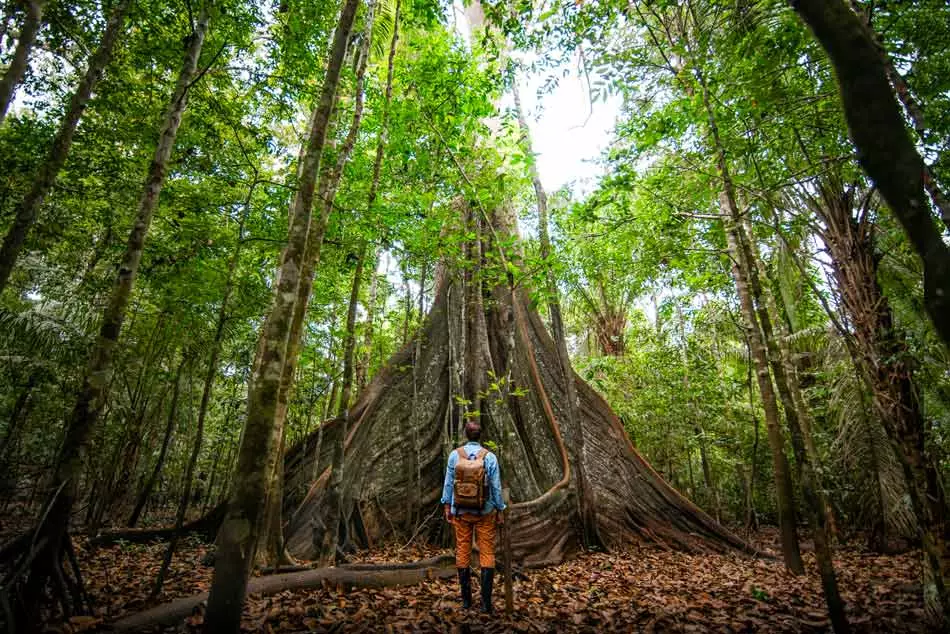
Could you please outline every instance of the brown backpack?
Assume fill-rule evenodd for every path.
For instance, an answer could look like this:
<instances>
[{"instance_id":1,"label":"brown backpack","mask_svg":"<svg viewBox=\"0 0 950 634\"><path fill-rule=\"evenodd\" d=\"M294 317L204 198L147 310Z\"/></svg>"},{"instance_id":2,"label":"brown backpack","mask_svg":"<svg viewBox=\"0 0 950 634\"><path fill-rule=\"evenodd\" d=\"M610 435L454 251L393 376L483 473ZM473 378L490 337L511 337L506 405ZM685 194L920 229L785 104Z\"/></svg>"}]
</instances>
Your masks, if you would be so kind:
<instances>
[{"instance_id":1,"label":"brown backpack","mask_svg":"<svg viewBox=\"0 0 950 634\"><path fill-rule=\"evenodd\" d=\"M463 446L457 449L459 459L455 468L454 493L454 500L456 508L479 510L483 508L486 501L486 476L484 458L489 453L487 449L481 448L473 459L469 459Z\"/></svg>"}]
</instances>

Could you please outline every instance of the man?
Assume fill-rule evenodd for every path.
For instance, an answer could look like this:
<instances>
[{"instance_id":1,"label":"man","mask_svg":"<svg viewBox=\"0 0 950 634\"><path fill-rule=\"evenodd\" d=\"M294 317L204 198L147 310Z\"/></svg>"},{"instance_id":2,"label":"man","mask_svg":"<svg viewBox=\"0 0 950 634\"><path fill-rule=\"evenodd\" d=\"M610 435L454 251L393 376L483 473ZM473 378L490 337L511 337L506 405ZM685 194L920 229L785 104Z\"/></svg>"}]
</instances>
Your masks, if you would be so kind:
<instances>
[{"instance_id":1,"label":"man","mask_svg":"<svg viewBox=\"0 0 950 634\"><path fill-rule=\"evenodd\" d=\"M467 422L464 428L465 435L469 442L451 453L448 459L441 502L444 506L445 520L454 526L456 542L456 562L463 606L466 610L471 607L471 574L470 565L473 531L479 548L479 561L481 569L481 611L490 614L492 610L491 598L494 574L494 556L496 523L503 524L505 504L502 497L500 474L496 456L480 445L481 428L477 422ZM456 468L462 458L462 452L469 461L482 459L484 463L485 501L481 508L467 508L457 505L455 492Z\"/></svg>"}]
</instances>

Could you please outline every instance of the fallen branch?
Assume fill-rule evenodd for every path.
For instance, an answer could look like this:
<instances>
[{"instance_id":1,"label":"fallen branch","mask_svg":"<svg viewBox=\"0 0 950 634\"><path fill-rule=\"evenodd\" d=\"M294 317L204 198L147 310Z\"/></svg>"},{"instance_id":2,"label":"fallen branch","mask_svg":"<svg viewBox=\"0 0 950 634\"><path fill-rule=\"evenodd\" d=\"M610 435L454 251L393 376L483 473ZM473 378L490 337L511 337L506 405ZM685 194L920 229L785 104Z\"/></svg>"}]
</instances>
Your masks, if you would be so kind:
<instances>
[{"instance_id":1,"label":"fallen branch","mask_svg":"<svg viewBox=\"0 0 950 634\"><path fill-rule=\"evenodd\" d=\"M247 594L270 595L285 591L319 587L325 585L340 586L344 588L363 587L379 588L417 584L430 579L454 577L456 573L452 557L443 556L409 564L356 564L345 567L324 568L253 578L248 585ZM124 618L106 627L114 631L139 631L156 627L173 625L192 614L196 608L207 601L208 592L176 600ZM444 565L448 559L452 564Z\"/></svg>"},{"instance_id":2,"label":"fallen branch","mask_svg":"<svg viewBox=\"0 0 950 634\"><path fill-rule=\"evenodd\" d=\"M125 529L103 532L91 539L89 543L93 546L109 546L121 541L133 543L147 543L155 541L169 541L174 531L174 527L165 527L150 529ZM226 510L226 504L220 504L202 517L184 525L181 530L183 535L192 534L197 534L211 542L215 537L222 521Z\"/></svg>"}]
</instances>

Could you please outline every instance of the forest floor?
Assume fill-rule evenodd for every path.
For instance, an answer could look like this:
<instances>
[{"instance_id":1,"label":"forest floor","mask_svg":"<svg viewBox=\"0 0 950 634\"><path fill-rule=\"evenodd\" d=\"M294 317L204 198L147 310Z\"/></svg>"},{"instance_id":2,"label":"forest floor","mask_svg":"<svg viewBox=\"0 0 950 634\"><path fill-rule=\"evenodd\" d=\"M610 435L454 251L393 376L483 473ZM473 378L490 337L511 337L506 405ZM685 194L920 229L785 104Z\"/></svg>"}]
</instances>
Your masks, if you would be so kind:
<instances>
[{"instance_id":1,"label":"forest floor","mask_svg":"<svg viewBox=\"0 0 950 634\"><path fill-rule=\"evenodd\" d=\"M541 632L556 631L579 632L622 631L665 632L830 632L813 556L806 551L808 574L797 578L787 573L779 560L754 560L739 556L691 555L643 545L620 552L584 554L559 566L529 571L514 583L515 609L511 618L504 615L503 582L496 580L495 601L497 616L489 618L472 611L464 615L459 606L456 580L433 580L402 588L341 590L325 588L249 597L242 628L250 632ZM96 617L75 617L71 623L50 624L49 632L97 631L116 619L172 599L208 591L212 570L206 557L209 546L191 538L183 543L159 601L149 602L148 596L163 554L164 544L126 544L92 549L84 540L76 540L87 587L97 609ZM885 556L866 552L855 546L841 546L836 555L839 582L855 632L925 632L916 552ZM356 560L366 562L416 561L441 553L433 548L395 546L357 555ZM199 632L202 615L196 614L170 632ZM750 539L758 546L774 549L775 532L761 532Z\"/></svg>"}]
</instances>

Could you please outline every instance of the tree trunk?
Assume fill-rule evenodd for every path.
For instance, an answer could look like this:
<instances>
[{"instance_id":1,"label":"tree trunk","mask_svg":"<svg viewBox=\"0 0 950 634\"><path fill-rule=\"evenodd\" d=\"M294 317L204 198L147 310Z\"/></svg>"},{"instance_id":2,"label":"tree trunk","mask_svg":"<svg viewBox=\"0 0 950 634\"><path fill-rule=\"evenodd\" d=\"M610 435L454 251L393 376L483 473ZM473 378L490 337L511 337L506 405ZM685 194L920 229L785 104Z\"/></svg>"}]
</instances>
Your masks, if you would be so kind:
<instances>
[{"instance_id":1,"label":"tree trunk","mask_svg":"<svg viewBox=\"0 0 950 634\"><path fill-rule=\"evenodd\" d=\"M718 491L713 480L709 459L706 435L700 423L699 410L694 400L690 394L690 384L689 361L685 328L685 321L680 304L676 303L677 318L679 323L681 344L680 348L683 367L683 382L684 396L688 398L693 430L699 445L704 484L706 492L712 499L716 522L721 522L721 509Z\"/></svg>"},{"instance_id":2,"label":"tree trunk","mask_svg":"<svg viewBox=\"0 0 950 634\"><path fill-rule=\"evenodd\" d=\"M747 278L755 308L762 339L768 354L766 361L770 364L784 408L796 462L797 472L812 529L815 551L824 592L833 628L836 633L843 634L850 631L842 600L838 591L825 512L825 505L803 437L799 415L791 395L787 377L784 371L767 308L764 301L761 280L755 267L755 259L749 238L745 233L737 207L729 178L724 178L726 189L721 196L720 202L729 219L728 233L732 250L741 275ZM724 174L724 157L720 153L720 170Z\"/></svg>"},{"instance_id":3,"label":"tree trunk","mask_svg":"<svg viewBox=\"0 0 950 634\"><path fill-rule=\"evenodd\" d=\"M567 348L558 292L553 273L549 267L546 271L546 282L553 337L557 347L557 355L567 399L566 432L567 445L576 477L578 513L581 521L581 543L587 548L601 549L604 543L599 534L596 518L595 498L591 490L586 471L584 452L584 435L582 431L578 398ZM539 220L540 253L542 260L549 261L552 256L548 225L547 197L544 191L533 155L530 133L521 103L516 81L512 87L521 134L521 142L529 159L529 169L536 197Z\"/></svg>"},{"instance_id":4,"label":"tree trunk","mask_svg":"<svg viewBox=\"0 0 950 634\"><path fill-rule=\"evenodd\" d=\"M0 124L2 124L7 113L17 86L22 80L27 68L29 54L31 50L37 33L42 24L42 18L47 0L28 0L25 4L25 17L18 36L17 44L14 54L6 71L0 81Z\"/></svg>"},{"instance_id":5,"label":"tree trunk","mask_svg":"<svg viewBox=\"0 0 950 634\"><path fill-rule=\"evenodd\" d=\"M370 280L369 295L366 308L367 313L361 348L356 361L355 374L355 381L357 393L365 387L372 358L372 352L375 316L376 312L379 276L377 272L378 260L378 252L374 247L369 254L368 267L370 274Z\"/></svg>"},{"instance_id":6,"label":"tree trunk","mask_svg":"<svg viewBox=\"0 0 950 634\"><path fill-rule=\"evenodd\" d=\"M790 3L811 29L828 54L835 70L850 134L858 152L858 159L903 227L923 263L925 306L939 335L946 346L950 347L950 274L950 248L944 243L924 196L925 166L907 131L878 49L861 20L843 0L798 0Z\"/></svg>"},{"instance_id":7,"label":"tree trunk","mask_svg":"<svg viewBox=\"0 0 950 634\"><path fill-rule=\"evenodd\" d=\"M282 446L287 412L292 388L295 380L304 323L327 224L345 168L355 145L362 118L365 99L364 84L374 19L375 2L369 2L363 37L358 54L358 64L356 72L355 101L351 124L334 166L323 175L320 181L318 201L320 211L318 223L310 231L306 256L296 297L282 374L274 430L274 448ZM283 492L269 485L267 511L264 525L266 530L259 536L260 544L267 556L275 557L262 561L276 567L281 563L289 563L291 558L283 552L283 537L276 532L282 532L282 506ZM278 474L284 458L282 452L273 451L268 460L268 471L271 475L271 485L279 485L284 480Z\"/></svg>"},{"instance_id":8,"label":"tree trunk","mask_svg":"<svg viewBox=\"0 0 950 634\"><path fill-rule=\"evenodd\" d=\"M35 371L30 373L29 377L25 386L18 396L11 411L10 418L2 441L0 441L0 466L5 465L7 460L7 453L12 445L21 426L26 417L26 413L31 396L38 380L38 372Z\"/></svg>"},{"instance_id":9,"label":"tree trunk","mask_svg":"<svg viewBox=\"0 0 950 634\"><path fill-rule=\"evenodd\" d=\"M766 349L756 316L745 272L739 265L739 257L737 241L732 230L728 230L727 235L732 263L732 272L736 285L743 317L749 338L751 360L755 367L759 390L765 414L768 441L771 449L782 551L786 567L795 574L804 574L804 567L800 552L796 528L797 524L792 481L784 445L785 441L781 426L779 410L770 374Z\"/></svg>"},{"instance_id":10,"label":"tree trunk","mask_svg":"<svg viewBox=\"0 0 950 634\"><path fill-rule=\"evenodd\" d=\"M349 421L349 409L353 385L356 316L366 248L365 242L360 248L352 283L347 313L344 340L343 373L341 381L341 394L340 407L337 419L342 427L344 433L338 434L333 449L333 459L331 468L330 485L327 491L328 501L328 512L325 522L326 527L317 555L318 566L328 566L333 564L339 544L339 528L343 513L343 505L342 492L345 466L344 459L345 432Z\"/></svg>"},{"instance_id":11,"label":"tree trunk","mask_svg":"<svg viewBox=\"0 0 950 634\"><path fill-rule=\"evenodd\" d=\"M205 632L238 632L248 579L254 560L267 492L268 460L272 449L281 380L287 356L287 344L303 265L306 258L316 180L326 139L327 126L339 82L343 61L359 0L345 0L335 32L319 102L312 117L309 137L301 166L297 189L290 215L291 221L288 243L281 260L272 308L261 329L260 358L255 364L248 400L247 416L226 517L218 538L218 551L204 627ZM322 242L322 233L310 240Z\"/></svg>"},{"instance_id":12,"label":"tree trunk","mask_svg":"<svg viewBox=\"0 0 950 634\"><path fill-rule=\"evenodd\" d=\"M813 415L804 397L796 366L787 342L789 331L779 311L775 296L767 283L761 283L762 295L759 299L771 324L775 325L777 333L773 338L778 355L770 359L773 365L780 364L779 370L784 378L786 389L783 406L787 410L792 409L795 419L788 424L795 424L800 428L803 442L815 478L822 470L820 459L813 437ZM742 228L750 247L751 267L757 271L756 276L761 280L768 280L766 271L760 257L758 247L752 238L752 227L748 215L742 219ZM837 533L833 509L827 497L820 495L825 524L829 532L829 539ZM824 490L823 484L820 480L814 483L818 490Z\"/></svg>"},{"instance_id":13,"label":"tree trunk","mask_svg":"<svg viewBox=\"0 0 950 634\"><path fill-rule=\"evenodd\" d=\"M907 349L901 334L895 326L891 310L877 280L878 259L873 248L873 225L868 215L868 200L855 218L854 191L845 191L839 180L821 183L818 198L810 200L810 207L823 221L825 228L823 238L831 254L833 273L840 289L843 305L851 321L862 367L871 389L875 406L904 473L912 508L917 520L924 556L925 585L924 596L927 609L934 620L950 621L946 563L947 553L946 535L948 515L945 497L933 461L926 453L925 422Z\"/></svg>"},{"instance_id":14,"label":"tree trunk","mask_svg":"<svg viewBox=\"0 0 950 634\"><path fill-rule=\"evenodd\" d=\"M45 539L46 550L34 559L24 593L24 604L34 609L39 605L43 590L60 561L72 508L77 495L82 464L81 455L87 440L97 421L106 400L114 352L141 259L147 233L165 179L167 166L185 107L209 21L207 9L205 5L193 31L187 39L186 54L163 123L142 196L110 299L104 311L98 337L92 349L82 388L70 418L52 482L47 515L38 522L38 542Z\"/></svg>"},{"instance_id":15,"label":"tree trunk","mask_svg":"<svg viewBox=\"0 0 950 634\"><path fill-rule=\"evenodd\" d=\"M558 562L582 548L577 503L571 499L570 467L558 420L565 415L568 401L556 345L529 300L529 290L495 286L483 275L473 275L467 294L460 293L461 277L442 264L436 277L435 298L428 316L412 340L379 371L349 410L351 424L344 435L339 419L324 422L324 447L315 456L316 433L289 450L286 463L287 506L296 510L287 528L288 548L296 557L314 556L314 520L327 516L333 445L343 435L346 470L342 494L346 530L362 547L361 531L354 530L358 521L368 542L411 537L417 528L413 518L428 516L438 505L444 473L445 448L456 441L454 429L446 420L454 404L448 385L456 381L450 350L462 354L459 363L478 370L471 381L485 380L488 368L499 378L510 377L512 389L500 398L482 398L481 419L484 439L496 440L504 449L506 464L518 466L501 474L513 497L510 513L513 561L524 563ZM620 422L601 398L574 373L570 374L580 401L579 409L586 450L578 459L585 459L597 514L598 532L610 547L645 540L688 550L747 550L747 546L666 484L635 451ZM483 225L472 251L474 262L496 262L495 240ZM461 304L469 301L469 346L457 346ZM420 483L416 488L405 463L411 452L418 452ZM439 541L443 527L435 523L417 534L423 540ZM496 216L500 233L512 227ZM412 412L414 383L418 388L415 416ZM411 362L416 372L405 371ZM450 331L456 339L449 345Z\"/></svg>"},{"instance_id":16,"label":"tree trunk","mask_svg":"<svg viewBox=\"0 0 950 634\"><path fill-rule=\"evenodd\" d=\"M393 21L393 32L390 44L387 69L387 78L384 96L384 106L383 119L379 134L374 162L372 180L367 202L367 213L372 215L378 192L382 165L389 134L390 105L392 96L395 56L398 42L401 1L396 0ZM372 273L366 330L364 336L365 355L357 367L357 386L360 391L365 385L372 358L373 332L376 303L378 279L376 272L376 255L375 250L371 262L371 269Z\"/></svg>"},{"instance_id":17,"label":"tree trunk","mask_svg":"<svg viewBox=\"0 0 950 634\"><path fill-rule=\"evenodd\" d=\"M90 59L88 67L74 94L45 160L34 177L30 190L16 208L14 220L0 248L0 292L5 288L12 270L29 231L35 222L45 197L53 186L68 156L73 138L81 117L95 88L111 58L114 47L123 29L125 16L132 0L120 0L111 13L97 50ZM0 124L6 111L8 101L12 94L13 87L6 84L9 75L15 72L16 56L0 86L0 101L3 105L0 111ZM39 22L45 0L28 3L27 21ZM18 42L17 56L21 50Z\"/></svg>"},{"instance_id":18,"label":"tree trunk","mask_svg":"<svg viewBox=\"0 0 950 634\"><path fill-rule=\"evenodd\" d=\"M199 458L204 435L204 426L216 376L225 327L228 319L229 304L234 288L234 280L243 244L244 225L248 214L257 182L255 181L249 188L243 204L243 211L238 227L234 251L229 261L225 287L217 317L214 338L211 345L211 352L206 373L204 378L202 394L198 413L195 438L187 467L181 496L176 514L174 529L164 556L162 566L157 576L152 592L153 598L160 593L181 534L190 501L195 469ZM211 497L213 480L208 487L207 495Z\"/></svg>"},{"instance_id":19,"label":"tree trunk","mask_svg":"<svg viewBox=\"0 0 950 634\"><path fill-rule=\"evenodd\" d=\"M177 418L178 405L179 401L181 376L188 358L183 354L182 358L175 375L171 402L160 452L155 464L138 498L127 525L130 529L135 527L157 481L163 467Z\"/></svg>"}]
</instances>

